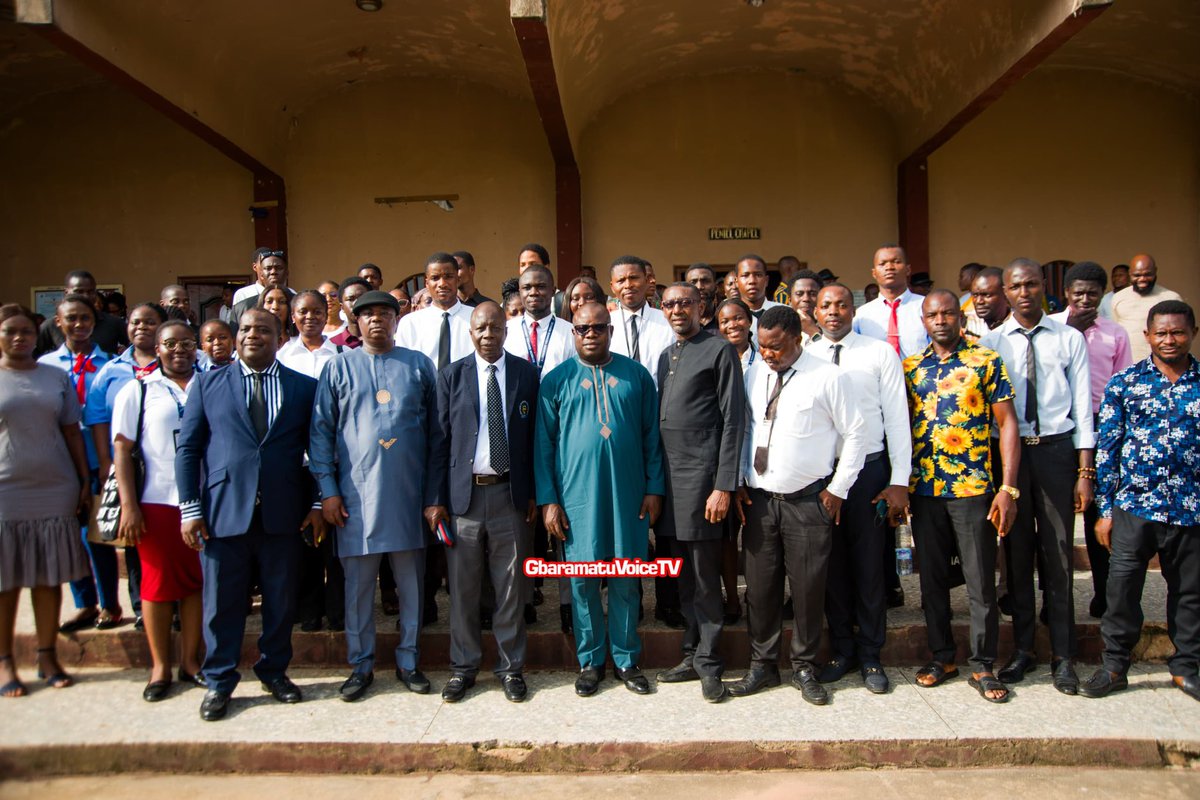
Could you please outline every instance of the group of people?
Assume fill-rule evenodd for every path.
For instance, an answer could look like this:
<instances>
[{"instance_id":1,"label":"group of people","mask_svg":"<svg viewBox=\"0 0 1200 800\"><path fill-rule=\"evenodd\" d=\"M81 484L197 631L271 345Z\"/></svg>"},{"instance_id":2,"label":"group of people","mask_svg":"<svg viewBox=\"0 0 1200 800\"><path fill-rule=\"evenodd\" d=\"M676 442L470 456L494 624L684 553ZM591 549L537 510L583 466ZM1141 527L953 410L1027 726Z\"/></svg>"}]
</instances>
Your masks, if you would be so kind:
<instances>
[{"instance_id":1,"label":"group of people","mask_svg":"<svg viewBox=\"0 0 1200 800\"><path fill-rule=\"evenodd\" d=\"M649 263L631 254L613 260L607 291L589 274L557 290L545 247L529 243L519 251L516 314L480 293L471 254L438 252L426 261L421 298L383 289L382 269L367 263L351 278L295 293L282 251L254 252L255 282L232 295L225 316L194 326L186 289L168 285L157 302L133 306L124 325L98 308L92 275L71 272L55 317L38 330L30 310L11 303L0 312L0 695L26 694L11 655L18 591L33 589L40 675L57 688L73 682L55 657L55 634L122 623L114 547L87 529L93 494L110 472L117 486L132 608L149 641L153 669L142 696L151 703L167 697L174 681L205 687L201 717L221 720L231 703L251 596L261 594L262 631L254 674L278 702L300 702L302 691L287 677L293 628L345 630L351 672L339 694L358 701L374 683L376 652L375 591L397 617L396 678L412 692L432 691L420 663L420 629L438 614L434 595L445 577L450 595L451 674L440 694L449 703L464 699L482 667L482 630L495 632L498 680L507 700L525 701L526 628L544 599L529 564L675 563L678 577L657 572L655 617L684 630L680 663L656 675L658 683L697 681L704 700L718 702L780 685L781 626L791 616L791 682L812 705L830 702L830 686L855 669L873 694L890 690L883 664L887 607L904 603L895 562L895 527L912 521L931 659L917 674L918 685L932 688L958 675L950 605L951 586L966 583L970 684L989 702L1002 702L1035 665L1036 576L1040 577L1055 688L1096 698L1123 687L1142 622L1140 600L1148 561L1158 554L1167 586L1173 682L1200 700L1200 453L1195 452L1200 372L1189 351L1196 331L1193 309L1157 285L1153 258L1134 258L1128 285L1102 310L1108 275L1096 264L1081 261L1065 274L1066 312L1047 314L1042 266L1021 258L1003 268L964 269L963 297L940 288L914 295L906 253L893 244L875 251L871 273L879 296L861 305L838 279L789 264L783 303L768 299L768 264L755 254L737 260L730 283L702 263L660 291ZM596 693L610 657L618 680L638 695L653 691L640 665L641 578L612 570L559 580L560 622L575 639L580 697ZM1083 681L1078 678L1072 585L1074 514L1083 512L1105 652L1102 666ZM745 613L752 649L748 671L727 681L718 636ZM996 671L1001 608L1013 617L1014 652ZM58 626L63 582L71 582L77 613ZM172 675L171 626L180 630L180 664ZM739 544L744 559L745 609L738 596ZM817 652L826 625L832 647L824 662Z\"/></svg>"}]
</instances>

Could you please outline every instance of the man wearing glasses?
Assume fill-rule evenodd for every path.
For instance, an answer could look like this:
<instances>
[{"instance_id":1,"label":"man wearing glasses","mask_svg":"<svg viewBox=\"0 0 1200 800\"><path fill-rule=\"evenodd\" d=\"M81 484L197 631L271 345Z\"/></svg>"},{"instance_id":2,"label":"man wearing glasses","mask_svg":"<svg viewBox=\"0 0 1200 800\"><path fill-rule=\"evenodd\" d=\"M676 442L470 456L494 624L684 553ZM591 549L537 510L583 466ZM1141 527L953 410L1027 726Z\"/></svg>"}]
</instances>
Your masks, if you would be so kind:
<instances>
[{"instance_id":1,"label":"man wearing glasses","mask_svg":"<svg viewBox=\"0 0 1200 800\"><path fill-rule=\"evenodd\" d=\"M702 293L690 283L677 283L665 289L662 308L677 340L661 354L658 366L659 420L668 489L662 518L655 529L660 551L666 550L683 559L678 592L687 626L683 641L684 658L678 665L657 675L660 681L669 683L700 680L703 699L716 704L728 694L720 678L724 667L717 651L724 611L721 583L724 520L737 487L740 450L745 428L745 394L739 358L732 344L701 329ZM660 547L668 539L673 541L669 548Z\"/></svg>"}]
</instances>

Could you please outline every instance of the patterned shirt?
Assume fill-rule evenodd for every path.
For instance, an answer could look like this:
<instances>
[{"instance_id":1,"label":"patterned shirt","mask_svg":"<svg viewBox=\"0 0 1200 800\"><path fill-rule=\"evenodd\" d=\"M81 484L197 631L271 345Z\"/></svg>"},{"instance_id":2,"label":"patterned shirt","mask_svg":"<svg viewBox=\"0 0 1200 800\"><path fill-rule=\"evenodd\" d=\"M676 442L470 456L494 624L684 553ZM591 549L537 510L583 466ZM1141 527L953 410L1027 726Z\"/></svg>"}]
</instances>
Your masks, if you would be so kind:
<instances>
[{"instance_id":1,"label":"patterned shirt","mask_svg":"<svg viewBox=\"0 0 1200 800\"><path fill-rule=\"evenodd\" d=\"M990 435L993 421L992 405L1013 399L1013 390L1002 360L996 352L961 338L955 352L943 359L939 358L932 345L905 360L903 364L912 419L914 469L910 481L910 491L921 496L956 498L979 496L992 492Z\"/></svg>"},{"instance_id":2,"label":"patterned shirt","mask_svg":"<svg viewBox=\"0 0 1200 800\"><path fill-rule=\"evenodd\" d=\"M1096 458L1097 477L1096 500L1100 516L1110 518L1114 506L1147 520L1182 526L1200 525L1200 406L1200 364L1191 357L1189 367L1173 385L1148 357L1119 373L1108 383L1100 412L1100 432Z\"/></svg>"}]
</instances>

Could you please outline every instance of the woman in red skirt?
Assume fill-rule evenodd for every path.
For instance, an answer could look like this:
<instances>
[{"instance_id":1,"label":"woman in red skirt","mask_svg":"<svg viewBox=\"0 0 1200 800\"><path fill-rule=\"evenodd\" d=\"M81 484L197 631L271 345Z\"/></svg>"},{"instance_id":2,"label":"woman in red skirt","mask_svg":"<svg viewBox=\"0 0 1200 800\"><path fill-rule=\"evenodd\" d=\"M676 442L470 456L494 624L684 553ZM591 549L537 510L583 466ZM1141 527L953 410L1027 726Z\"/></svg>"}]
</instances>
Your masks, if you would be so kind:
<instances>
[{"instance_id":1,"label":"woman in red skirt","mask_svg":"<svg viewBox=\"0 0 1200 800\"><path fill-rule=\"evenodd\" d=\"M152 659L151 675L142 697L150 703L166 698L171 684L171 629L174 603L178 602L181 627L179 681L201 686L199 651L201 639L202 603L202 575L198 553L183 543L175 478L175 441L183 416L189 388L195 374L197 340L191 328L182 321L170 321L159 326L156 339L160 368L141 380L132 381L122 388L114 404L112 427L115 466L121 502L121 534L137 544L143 567L141 590L145 627ZM139 448L145 462L145 478L139 498L137 491L133 455Z\"/></svg>"}]
</instances>

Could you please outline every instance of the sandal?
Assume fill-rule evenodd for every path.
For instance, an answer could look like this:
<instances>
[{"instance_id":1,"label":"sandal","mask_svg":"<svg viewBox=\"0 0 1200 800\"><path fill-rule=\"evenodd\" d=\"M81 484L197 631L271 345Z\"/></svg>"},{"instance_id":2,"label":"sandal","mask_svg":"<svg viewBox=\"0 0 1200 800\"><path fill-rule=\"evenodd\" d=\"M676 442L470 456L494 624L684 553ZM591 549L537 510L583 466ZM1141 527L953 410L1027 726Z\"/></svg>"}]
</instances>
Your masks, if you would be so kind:
<instances>
[{"instance_id":1,"label":"sandal","mask_svg":"<svg viewBox=\"0 0 1200 800\"><path fill-rule=\"evenodd\" d=\"M44 680L47 685L52 688L59 689L68 688L74 684L74 679L59 667L59 671L47 677L43 669L39 666L37 673L38 678ZM40 648L36 651L39 654L49 653L56 654L56 647ZM56 655L54 660L57 661Z\"/></svg>"},{"instance_id":2,"label":"sandal","mask_svg":"<svg viewBox=\"0 0 1200 800\"><path fill-rule=\"evenodd\" d=\"M972 674L968 682L971 687L975 688L984 699L992 703L1005 703L1010 699L1011 693L1007 687L991 673ZM1005 693L999 697L990 697L987 692L1000 691Z\"/></svg>"},{"instance_id":3,"label":"sandal","mask_svg":"<svg viewBox=\"0 0 1200 800\"><path fill-rule=\"evenodd\" d=\"M0 696L8 698L25 697L28 693L27 687L17 678L0 687ZM9 655L0 656L0 662L8 661L13 663L13 657L10 653Z\"/></svg>"},{"instance_id":4,"label":"sandal","mask_svg":"<svg viewBox=\"0 0 1200 800\"><path fill-rule=\"evenodd\" d=\"M954 664L944 665L939 662L934 661L919 669L915 675L917 685L923 688L932 688L940 685L950 679L958 676L959 672ZM930 677L934 680L928 682L921 680L925 677Z\"/></svg>"}]
</instances>

